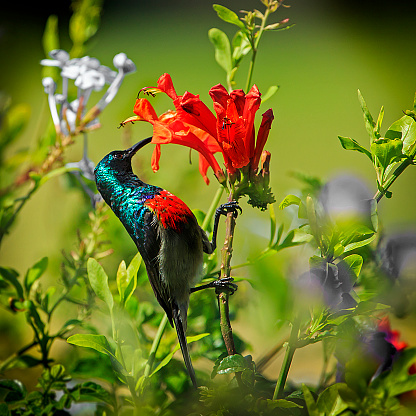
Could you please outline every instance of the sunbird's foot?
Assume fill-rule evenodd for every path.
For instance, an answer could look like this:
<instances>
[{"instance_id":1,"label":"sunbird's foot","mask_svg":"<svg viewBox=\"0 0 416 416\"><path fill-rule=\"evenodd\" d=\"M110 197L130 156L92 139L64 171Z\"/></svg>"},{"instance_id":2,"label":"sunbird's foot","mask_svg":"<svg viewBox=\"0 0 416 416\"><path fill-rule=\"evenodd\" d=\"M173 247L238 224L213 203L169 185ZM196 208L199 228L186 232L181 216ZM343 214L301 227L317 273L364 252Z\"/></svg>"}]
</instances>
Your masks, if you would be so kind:
<instances>
[{"instance_id":1,"label":"sunbird's foot","mask_svg":"<svg viewBox=\"0 0 416 416\"><path fill-rule=\"evenodd\" d=\"M227 278L222 278L200 286L193 288L190 289L190 293L193 293L204 289L211 288L215 288L217 293L223 289L227 289L230 293L231 296L238 288L237 284L233 283L234 278L230 277L225 277Z\"/></svg>"},{"instance_id":2,"label":"sunbird's foot","mask_svg":"<svg viewBox=\"0 0 416 416\"><path fill-rule=\"evenodd\" d=\"M215 286L216 292L216 293L221 292L222 289L226 289L228 290L230 295L234 294L234 292L238 289L238 285L232 282L235 280L231 277L224 277L226 278L221 278L211 283L214 288Z\"/></svg>"},{"instance_id":3,"label":"sunbird's foot","mask_svg":"<svg viewBox=\"0 0 416 416\"><path fill-rule=\"evenodd\" d=\"M230 212L232 212L235 219L237 217L240 212L240 214L242 213L242 209L239 205L237 201L231 201L221 205L217 208L217 212L222 215L226 215Z\"/></svg>"}]
</instances>

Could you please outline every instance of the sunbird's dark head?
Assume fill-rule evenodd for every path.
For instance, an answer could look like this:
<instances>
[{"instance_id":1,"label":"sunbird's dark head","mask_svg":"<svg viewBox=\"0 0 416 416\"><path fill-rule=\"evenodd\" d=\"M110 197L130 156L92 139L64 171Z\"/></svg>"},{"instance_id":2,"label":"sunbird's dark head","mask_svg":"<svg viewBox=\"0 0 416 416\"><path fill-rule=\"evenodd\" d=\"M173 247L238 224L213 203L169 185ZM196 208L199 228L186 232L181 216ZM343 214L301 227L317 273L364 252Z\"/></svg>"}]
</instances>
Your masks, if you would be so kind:
<instances>
[{"instance_id":1,"label":"sunbird's dark head","mask_svg":"<svg viewBox=\"0 0 416 416\"><path fill-rule=\"evenodd\" d=\"M137 143L131 147L125 150L118 151L114 151L106 155L96 166L95 171L96 177L102 170L109 171L115 174L120 173L120 174L132 172L131 160L138 150L145 146L146 144L151 143L152 137L143 140Z\"/></svg>"}]
</instances>

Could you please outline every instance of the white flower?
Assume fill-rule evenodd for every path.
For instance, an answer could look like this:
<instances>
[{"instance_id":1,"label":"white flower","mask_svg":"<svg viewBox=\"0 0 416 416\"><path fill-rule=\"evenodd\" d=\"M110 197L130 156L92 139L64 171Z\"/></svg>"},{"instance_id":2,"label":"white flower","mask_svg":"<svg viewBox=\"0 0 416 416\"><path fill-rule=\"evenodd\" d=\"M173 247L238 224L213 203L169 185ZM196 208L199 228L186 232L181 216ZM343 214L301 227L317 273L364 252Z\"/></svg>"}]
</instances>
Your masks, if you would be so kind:
<instances>
[{"instance_id":1,"label":"white flower","mask_svg":"<svg viewBox=\"0 0 416 416\"><path fill-rule=\"evenodd\" d=\"M60 67L62 68L69 59L69 55L66 51L58 49L54 50L52 50L49 54L49 56L53 59L44 59L41 61L41 65L48 66Z\"/></svg>"}]
</instances>

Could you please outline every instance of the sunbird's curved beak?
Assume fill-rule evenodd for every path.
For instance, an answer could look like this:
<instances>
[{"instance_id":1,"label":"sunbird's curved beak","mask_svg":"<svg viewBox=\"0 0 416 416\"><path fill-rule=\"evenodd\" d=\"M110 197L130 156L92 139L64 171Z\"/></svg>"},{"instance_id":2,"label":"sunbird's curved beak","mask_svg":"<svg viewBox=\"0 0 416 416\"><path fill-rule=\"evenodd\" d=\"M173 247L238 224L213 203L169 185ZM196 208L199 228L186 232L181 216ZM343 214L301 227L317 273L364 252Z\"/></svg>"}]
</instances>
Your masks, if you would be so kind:
<instances>
[{"instance_id":1,"label":"sunbird's curved beak","mask_svg":"<svg viewBox=\"0 0 416 416\"><path fill-rule=\"evenodd\" d=\"M152 138L153 137L149 137L149 138L144 139L134 145L125 151L131 157L140 149L146 145L151 142Z\"/></svg>"}]
</instances>

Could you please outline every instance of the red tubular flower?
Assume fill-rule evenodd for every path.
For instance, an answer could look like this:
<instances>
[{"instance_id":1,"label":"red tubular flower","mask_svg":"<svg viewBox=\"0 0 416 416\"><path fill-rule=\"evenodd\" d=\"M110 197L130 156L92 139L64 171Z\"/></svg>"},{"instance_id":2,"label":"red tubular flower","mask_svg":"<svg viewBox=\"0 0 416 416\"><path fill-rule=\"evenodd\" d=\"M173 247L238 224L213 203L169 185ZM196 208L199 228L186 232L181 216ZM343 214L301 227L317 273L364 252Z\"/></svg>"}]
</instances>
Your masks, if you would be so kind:
<instances>
[{"instance_id":1,"label":"red tubular flower","mask_svg":"<svg viewBox=\"0 0 416 416\"><path fill-rule=\"evenodd\" d=\"M158 117L150 103L145 99L137 99L134 112L137 116L126 120L122 124L130 121L141 120L150 122L154 128L153 138L152 142L157 144L152 159L152 168L157 171L160 154L160 144L174 143L183 145L196 150L200 153L199 170L208 184L206 173L210 165L221 183L224 179L224 175L214 156L216 152L221 152L224 159L225 166L229 174L233 174L236 170L249 165L256 171L273 119L273 113L271 109L265 112L257 137L257 144L255 138L254 119L261 102L261 95L255 84L247 95L241 90L235 90L230 93L220 84L213 87L209 92L213 102L215 114L200 100L199 96L186 92L181 97L177 94L169 74L164 74L158 79L157 88L152 90L166 93L172 100L176 111L166 113Z\"/></svg>"},{"instance_id":2,"label":"red tubular flower","mask_svg":"<svg viewBox=\"0 0 416 416\"><path fill-rule=\"evenodd\" d=\"M154 109L148 100L140 97L136 102L134 109L136 116L125 120L122 124L129 122L140 121L147 121L153 125L153 138L152 142L156 144L152 157L152 170L157 171L159 167L160 152L160 145L170 143L178 144L186 146L198 151L203 159L204 167L201 172L203 177L207 181L206 173L208 166L211 166L220 183L224 180L224 175L221 168L216 160L214 156L215 151L220 151L213 148L212 143L207 142L207 134L192 126L187 125L178 119L177 113L172 111L167 112L158 117Z\"/></svg>"}]
</instances>

